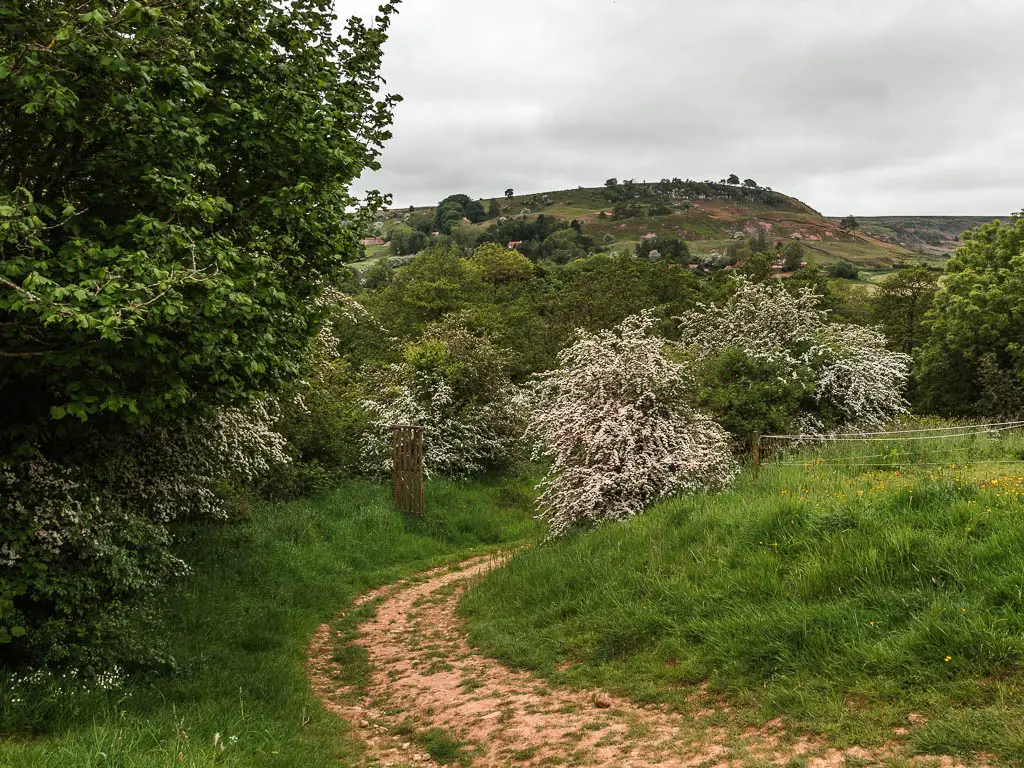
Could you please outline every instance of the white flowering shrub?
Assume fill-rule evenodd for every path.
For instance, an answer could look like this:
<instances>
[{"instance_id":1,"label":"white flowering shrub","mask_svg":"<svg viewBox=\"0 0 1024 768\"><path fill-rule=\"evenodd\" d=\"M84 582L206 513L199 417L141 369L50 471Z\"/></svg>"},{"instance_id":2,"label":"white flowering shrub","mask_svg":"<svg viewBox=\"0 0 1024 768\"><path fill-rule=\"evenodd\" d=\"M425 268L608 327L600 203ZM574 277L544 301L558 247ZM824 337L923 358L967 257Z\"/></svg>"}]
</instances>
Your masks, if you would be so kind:
<instances>
[{"instance_id":1,"label":"white flowering shrub","mask_svg":"<svg viewBox=\"0 0 1024 768\"><path fill-rule=\"evenodd\" d=\"M778 281L751 282L741 278L737 280L737 291L723 304L703 304L677 318L683 345L696 354L698 359L705 359L726 348L737 348L753 359L782 364L794 372L805 360L806 353L817 331L827 323L827 313L820 308L820 298L808 287L793 295Z\"/></svg>"},{"instance_id":2,"label":"white flowering shrub","mask_svg":"<svg viewBox=\"0 0 1024 768\"><path fill-rule=\"evenodd\" d=\"M424 472L430 475L464 476L507 466L522 450L525 420L521 391L509 380L505 355L487 340L470 332L459 317L453 315L430 328L418 342L405 346L402 362L385 366L369 374L364 405L371 423L363 444L364 466L370 473L383 474L391 471L392 426L398 424L424 426Z\"/></svg>"},{"instance_id":3,"label":"white flowering shrub","mask_svg":"<svg viewBox=\"0 0 1024 768\"><path fill-rule=\"evenodd\" d=\"M715 389L745 390L751 398L762 398L778 383L789 383L789 392L776 391L775 399L785 398L791 407L787 417L791 426L818 430L830 427L880 427L908 409L903 394L908 377L910 357L887 349L885 337L875 329L843 323L829 323L828 313L820 307L819 299L809 287L792 294L780 281L749 282L740 278L735 294L719 305L701 305L679 317L681 346L714 375L703 383L712 401ZM763 416L735 420L753 427L766 423L779 424ZM756 410L753 405L733 402L732 407ZM735 381L722 374L725 369L736 372ZM746 366L737 363L737 354L746 359Z\"/></svg>"},{"instance_id":4,"label":"white flowering shrub","mask_svg":"<svg viewBox=\"0 0 1024 768\"><path fill-rule=\"evenodd\" d=\"M573 529L634 517L652 503L672 493L717 488L729 483L736 471L725 430L689 405L695 385L684 367L664 356L664 341L651 334L656 321L647 313L625 319L616 329L590 334L580 331L574 344L559 355L559 368L537 376L530 428L539 455L552 458L551 470L543 482L538 504L541 519L549 523L551 536L559 536Z\"/></svg>"},{"instance_id":5,"label":"white flowering shrub","mask_svg":"<svg viewBox=\"0 0 1024 768\"><path fill-rule=\"evenodd\" d=\"M122 437L119 443L86 446L61 464L39 457L0 463L0 648L11 660L35 664L75 665L85 670L106 668L111 658L140 662L152 649L138 633L137 610L145 611L147 600L167 579L187 572L187 565L172 553L170 523L186 518L226 516L222 492L232 484L250 482L277 463L287 461L283 438L273 430L276 414L273 401L265 401L244 409L228 408L184 430L144 428ZM89 638L89 646L81 646L81 638Z\"/></svg>"}]
</instances>

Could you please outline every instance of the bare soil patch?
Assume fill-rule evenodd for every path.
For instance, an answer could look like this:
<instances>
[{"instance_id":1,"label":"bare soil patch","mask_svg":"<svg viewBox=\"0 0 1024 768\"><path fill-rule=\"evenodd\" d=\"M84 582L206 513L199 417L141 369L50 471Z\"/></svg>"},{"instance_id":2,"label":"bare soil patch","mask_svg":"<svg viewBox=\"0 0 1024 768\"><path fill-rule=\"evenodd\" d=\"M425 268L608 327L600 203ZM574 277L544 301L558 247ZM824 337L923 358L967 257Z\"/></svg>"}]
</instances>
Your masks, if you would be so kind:
<instances>
[{"instance_id":1,"label":"bare soil patch","mask_svg":"<svg viewBox=\"0 0 1024 768\"><path fill-rule=\"evenodd\" d=\"M312 686L326 708L358 727L366 746L365 766L436 766L447 764L488 767L577 765L598 768L707 768L756 762L784 765L798 758L810 768L833 768L884 764L904 757L898 737L883 747L838 749L805 734L790 734L775 720L757 729L723 726L729 711L698 687L692 695L707 698L707 706L691 718L654 707L643 707L601 691L572 691L550 688L544 680L526 672L513 671L467 646L455 610L459 594L501 560L493 557L472 559L455 568L440 569L363 595L356 607L377 600L377 614L361 625L355 644L365 649L371 668L368 685L359 691L343 683L346 670L335 660L337 640L330 625L321 625L310 647L309 668ZM927 757L910 762L954 768L965 765L951 758Z\"/></svg>"}]
</instances>

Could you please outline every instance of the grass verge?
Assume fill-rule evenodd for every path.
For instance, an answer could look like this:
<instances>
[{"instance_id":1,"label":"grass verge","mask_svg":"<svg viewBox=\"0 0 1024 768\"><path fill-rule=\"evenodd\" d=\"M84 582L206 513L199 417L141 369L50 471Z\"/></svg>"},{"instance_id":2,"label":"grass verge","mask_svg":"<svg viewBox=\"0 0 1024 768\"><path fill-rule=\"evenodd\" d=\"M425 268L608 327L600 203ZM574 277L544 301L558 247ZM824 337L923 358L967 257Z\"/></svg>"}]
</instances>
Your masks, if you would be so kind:
<instances>
[{"instance_id":1,"label":"grass verge","mask_svg":"<svg viewBox=\"0 0 1024 768\"><path fill-rule=\"evenodd\" d=\"M719 721L746 728L781 716L792 734L811 729L841 746L903 741L909 754L993 754L1010 765L1024 760L1024 482L1024 464L1002 464L1020 457L1020 440L981 440L854 446L770 464L759 475L745 474L729 492L667 501L638 519L524 551L469 592L460 603L474 644L511 665L537 670L557 684L604 687L642 702L663 702L684 712L715 711Z\"/></svg>"},{"instance_id":2,"label":"grass verge","mask_svg":"<svg viewBox=\"0 0 1024 768\"><path fill-rule=\"evenodd\" d=\"M530 515L531 481L491 479L485 482L428 482L425 518L408 520L392 510L387 489L368 483L353 483L315 499L280 505L257 505L246 520L220 526L201 526L182 532L182 554L193 570L167 595L166 641L178 665L175 675L133 679L112 690L73 691L59 681L45 680L28 690L0 675L0 766L25 768L190 766L268 766L294 768L351 764L360 752L346 725L324 712L309 690L304 665L308 643L318 625L332 620L362 592L411 573L489 549L534 538L537 533ZM352 664L356 679L362 667Z\"/></svg>"}]
</instances>

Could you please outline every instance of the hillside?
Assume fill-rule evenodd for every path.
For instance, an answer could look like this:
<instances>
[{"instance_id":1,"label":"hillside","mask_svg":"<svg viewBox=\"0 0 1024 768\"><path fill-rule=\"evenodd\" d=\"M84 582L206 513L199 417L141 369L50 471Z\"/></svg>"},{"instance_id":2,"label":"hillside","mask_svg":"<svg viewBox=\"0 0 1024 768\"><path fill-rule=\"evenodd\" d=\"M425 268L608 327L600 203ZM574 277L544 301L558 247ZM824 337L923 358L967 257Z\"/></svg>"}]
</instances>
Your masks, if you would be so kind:
<instances>
[{"instance_id":1,"label":"hillside","mask_svg":"<svg viewBox=\"0 0 1024 768\"><path fill-rule=\"evenodd\" d=\"M932 216L894 217L863 217L858 220L864 233L884 242L904 247L932 258L944 258L961 244L960 236L963 232L1001 217L993 216Z\"/></svg>"},{"instance_id":2,"label":"hillside","mask_svg":"<svg viewBox=\"0 0 1024 768\"><path fill-rule=\"evenodd\" d=\"M874 217L860 219L860 228L855 233L841 228L838 219L825 217L804 202L772 190L717 183L667 180L651 183L622 182L613 187L583 188L494 198L503 216L535 221L540 215L581 222L585 233L611 251L630 250L647 235L674 235L686 240L693 255L705 260L723 255L730 244L765 231L772 241L800 240L809 250L808 261L824 265L848 262L856 266L866 279L906 263L922 261L938 267L959 244L959 233L988 221L990 217ZM389 218L434 216L434 207L391 210ZM495 222L492 218L471 226L482 231ZM369 257L381 255L387 247L378 246L367 251Z\"/></svg>"}]
</instances>

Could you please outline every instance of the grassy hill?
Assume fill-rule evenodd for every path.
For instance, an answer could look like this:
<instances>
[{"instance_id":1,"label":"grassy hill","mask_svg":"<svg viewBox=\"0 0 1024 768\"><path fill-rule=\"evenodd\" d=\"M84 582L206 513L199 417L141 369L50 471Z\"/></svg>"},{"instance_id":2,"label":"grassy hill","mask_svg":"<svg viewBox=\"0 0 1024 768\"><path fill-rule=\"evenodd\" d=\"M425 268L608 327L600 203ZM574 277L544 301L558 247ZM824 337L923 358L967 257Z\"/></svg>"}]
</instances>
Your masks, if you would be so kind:
<instances>
[{"instance_id":1,"label":"grassy hill","mask_svg":"<svg viewBox=\"0 0 1024 768\"><path fill-rule=\"evenodd\" d=\"M1023 455L1020 436L932 440L927 447L901 441L815 446L743 475L729 492L669 500L629 523L612 525L525 551L469 592L461 602L472 642L508 664L537 671L556 685L606 688L644 703L663 705L738 736L780 716L790 733L826 734L837 746L889 744L899 755L988 753L983 765L1020 765L1024 759L1022 595L1019 584L1024 545L1019 524L1024 477L1013 460ZM894 755L889 765L908 765Z\"/></svg>"},{"instance_id":2,"label":"grassy hill","mask_svg":"<svg viewBox=\"0 0 1024 768\"><path fill-rule=\"evenodd\" d=\"M632 184L628 195L640 205L641 215L628 218L614 217L614 204L604 187L574 189L496 198L504 217L524 215L530 221L543 214L568 221L575 219L583 223L585 232L601 244L608 234L615 238L608 250L631 250L646 234L675 235L687 241L693 254L708 259L723 253L730 244L764 230L773 241L800 240L809 250L809 262L824 265L847 261L863 271L865 280L906 263L923 262L939 267L959 243L959 233L992 219L988 217L878 217L861 219L861 229L855 233L841 229L838 219L827 218L802 201L768 189L750 189L728 185L699 182L682 182L671 190L659 183ZM433 215L433 207L391 210L393 219L405 214ZM386 245L368 249L369 258L386 253ZM494 220L474 224L478 229L486 229Z\"/></svg>"},{"instance_id":3,"label":"grassy hill","mask_svg":"<svg viewBox=\"0 0 1024 768\"><path fill-rule=\"evenodd\" d=\"M861 217L859 221L863 232L875 239L903 247L924 255L930 259L944 259L961 244L960 236L963 232L1001 217L991 216L933 216L899 217Z\"/></svg>"}]
</instances>

